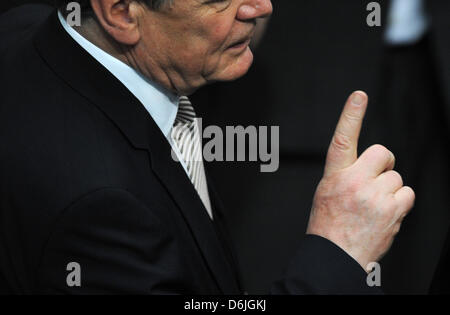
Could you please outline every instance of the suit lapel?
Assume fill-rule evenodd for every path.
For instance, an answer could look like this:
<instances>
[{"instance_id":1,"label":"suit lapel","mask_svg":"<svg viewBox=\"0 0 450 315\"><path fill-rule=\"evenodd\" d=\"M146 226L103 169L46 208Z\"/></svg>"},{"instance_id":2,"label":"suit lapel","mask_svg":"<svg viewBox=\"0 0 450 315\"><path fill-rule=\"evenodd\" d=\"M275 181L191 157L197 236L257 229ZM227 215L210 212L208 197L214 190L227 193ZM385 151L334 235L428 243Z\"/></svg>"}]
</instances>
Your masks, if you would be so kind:
<instances>
[{"instance_id":1,"label":"suit lapel","mask_svg":"<svg viewBox=\"0 0 450 315\"><path fill-rule=\"evenodd\" d=\"M211 271L218 281L218 283L224 293L232 293L236 294L240 293L238 284L236 280L236 275L228 262L224 249L218 238L213 224L202 202L182 167L178 162L174 162L170 156L171 150L169 145L166 140L159 136L152 135L155 139L153 143L162 139L157 146L162 150L158 153L151 149L151 157L152 167L155 173L160 179L166 187L181 211L184 218L188 224L206 260Z\"/></svg>"},{"instance_id":2,"label":"suit lapel","mask_svg":"<svg viewBox=\"0 0 450 315\"><path fill-rule=\"evenodd\" d=\"M199 247L212 276L223 293L235 294L239 293L236 277L227 261L225 254L212 223L197 193L180 164L172 160L170 146L162 133L143 106L116 78L77 44L65 31L60 24L55 11L41 26L34 39L34 44L40 55L54 72L63 80L75 90L89 100L103 112L121 131L135 148L145 150L149 153L152 169L165 187L175 203L189 227Z\"/></svg>"}]
</instances>

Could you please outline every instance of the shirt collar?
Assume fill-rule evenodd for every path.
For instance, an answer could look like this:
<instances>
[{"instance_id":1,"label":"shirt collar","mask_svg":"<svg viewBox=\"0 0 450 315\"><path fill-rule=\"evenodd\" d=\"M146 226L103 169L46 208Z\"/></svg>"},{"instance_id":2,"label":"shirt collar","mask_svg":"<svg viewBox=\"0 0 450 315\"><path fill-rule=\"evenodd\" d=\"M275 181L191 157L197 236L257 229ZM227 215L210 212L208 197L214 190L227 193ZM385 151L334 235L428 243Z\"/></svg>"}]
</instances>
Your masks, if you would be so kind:
<instances>
[{"instance_id":1,"label":"shirt collar","mask_svg":"<svg viewBox=\"0 0 450 315\"><path fill-rule=\"evenodd\" d=\"M144 76L123 62L107 53L87 40L71 27L68 24L58 10L58 17L63 27L72 38L94 58L116 77L142 104L165 136L167 138L169 138L170 132L175 121L178 110L179 97L148 79Z\"/></svg>"}]
</instances>

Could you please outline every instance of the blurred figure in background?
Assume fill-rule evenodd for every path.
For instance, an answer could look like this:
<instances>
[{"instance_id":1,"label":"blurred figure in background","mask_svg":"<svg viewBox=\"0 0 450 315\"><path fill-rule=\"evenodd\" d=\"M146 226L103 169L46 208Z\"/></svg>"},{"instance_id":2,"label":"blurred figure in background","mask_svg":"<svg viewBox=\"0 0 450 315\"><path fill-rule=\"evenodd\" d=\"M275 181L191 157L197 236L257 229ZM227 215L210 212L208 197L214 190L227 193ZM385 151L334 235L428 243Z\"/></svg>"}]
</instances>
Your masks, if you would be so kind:
<instances>
[{"instance_id":1,"label":"blurred figure in background","mask_svg":"<svg viewBox=\"0 0 450 315\"><path fill-rule=\"evenodd\" d=\"M449 1L395 0L391 1L386 30L384 34L384 50L378 91L379 103L372 118L373 128L385 143L392 146L400 159L398 169L405 172L407 180L418 189L417 212L403 228L405 232L391 256L386 257L386 263L392 266L389 276L397 282L393 287L402 292L422 293L430 282L441 252L445 255L447 250L442 246L448 226L450 204L448 198L450 173L448 167L449 153L450 75L450 25L448 18L450 8ZM439 284L441 276L436 276L433 292L440 292L445 289Z\"/></svg>"},{"instance_id":2,"label":"blurred figure in background","mask_svg":"<svg viewBox=\"0 0 450 315\"><path fill-rule=\"evenodd\" d=\"M420 294L432 280L433 271L441 252L446 255L447 249L442 246L448 223L450 204L448 199L449 185L449 161L450 67L450 25L448 18L450 8L449 1L393 0L388 14L387 29L384 34L385 49L382 62L378 95L379 107L372 118L375 129L386 144L392 146L400 159L398 166L406 175L407 180L418 189L417 212L403 228L402 243L397 244L398 250L394 250L392 256L386 257L386 264L395 265L390 276L398 282L403 284L398 288L407 292L409 285L416 286L415 279L423 284ZM448 290L443 287L441 271L437 271L432 291L436 293ZM400 269L406 265L407 273Z\"/></svg>"}]
</instances>

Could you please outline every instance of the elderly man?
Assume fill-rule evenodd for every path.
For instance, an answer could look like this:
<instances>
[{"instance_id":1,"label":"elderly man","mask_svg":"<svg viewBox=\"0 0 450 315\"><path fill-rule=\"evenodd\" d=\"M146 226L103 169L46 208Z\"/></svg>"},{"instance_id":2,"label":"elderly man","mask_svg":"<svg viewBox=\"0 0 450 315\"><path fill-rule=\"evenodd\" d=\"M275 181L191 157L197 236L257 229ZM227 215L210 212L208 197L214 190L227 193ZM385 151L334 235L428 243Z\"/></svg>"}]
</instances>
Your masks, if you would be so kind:
<instances>
[{"instance_id":1,"label":"elderly man","mask_svg":"<svg viewBox=\"0 0 450 315\"><path fill-rule=\"evenodd\" d=\"M0 289L9 293L123 293L182 294L241 294L238 271L224 221L223 210L202 162L199 147L199 132L194 109L187 96L205 84L236 79L244 75L251 65L253 56L249 47L257 20L272 14L271 2L266 0L92 0L85 4L81 26L73 28L67 24L66 0L61 2L60 11L33 15L28 7L12 11L3 17L0 52L2 94L0 108L1 147L0 214ZM367 96L362 92L354 92L347 102L330 146L323 179L317 189L307 232L299 231L297 236L304 239L282 278L274 284L271 292L277 294L324 293L379 293L378 289L367 286L365 269L373 262L378 261L389 248L406 214L413 207L414 193L410 187L403 187L401 176L393 170L396 159L392 153L380 145L372 146L358 158L357 142L367 104ZM171 156L172 150L177 156L176 162Z\"/></svg>"}]
</instances>

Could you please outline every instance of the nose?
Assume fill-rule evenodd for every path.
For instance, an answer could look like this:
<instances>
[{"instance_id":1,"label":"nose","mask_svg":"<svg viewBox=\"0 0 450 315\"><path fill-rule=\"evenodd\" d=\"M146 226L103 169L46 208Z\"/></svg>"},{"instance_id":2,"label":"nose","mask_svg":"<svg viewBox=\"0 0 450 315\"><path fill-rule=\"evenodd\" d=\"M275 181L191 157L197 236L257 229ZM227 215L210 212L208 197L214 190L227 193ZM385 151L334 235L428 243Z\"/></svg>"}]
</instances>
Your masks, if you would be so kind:
<instances>
[{"instance_id":1,"label":"nose","mask_svg":"<svg viewBox=\"0 0 450 315\"><path fill-rule=\"evenodd\" d=\"M272 4L270 0L248 0L243 3L239 9L238 13L237 18L241 20L248 20L267 17L271 15L273 10Z\"/></svg>"}]
</instances>

